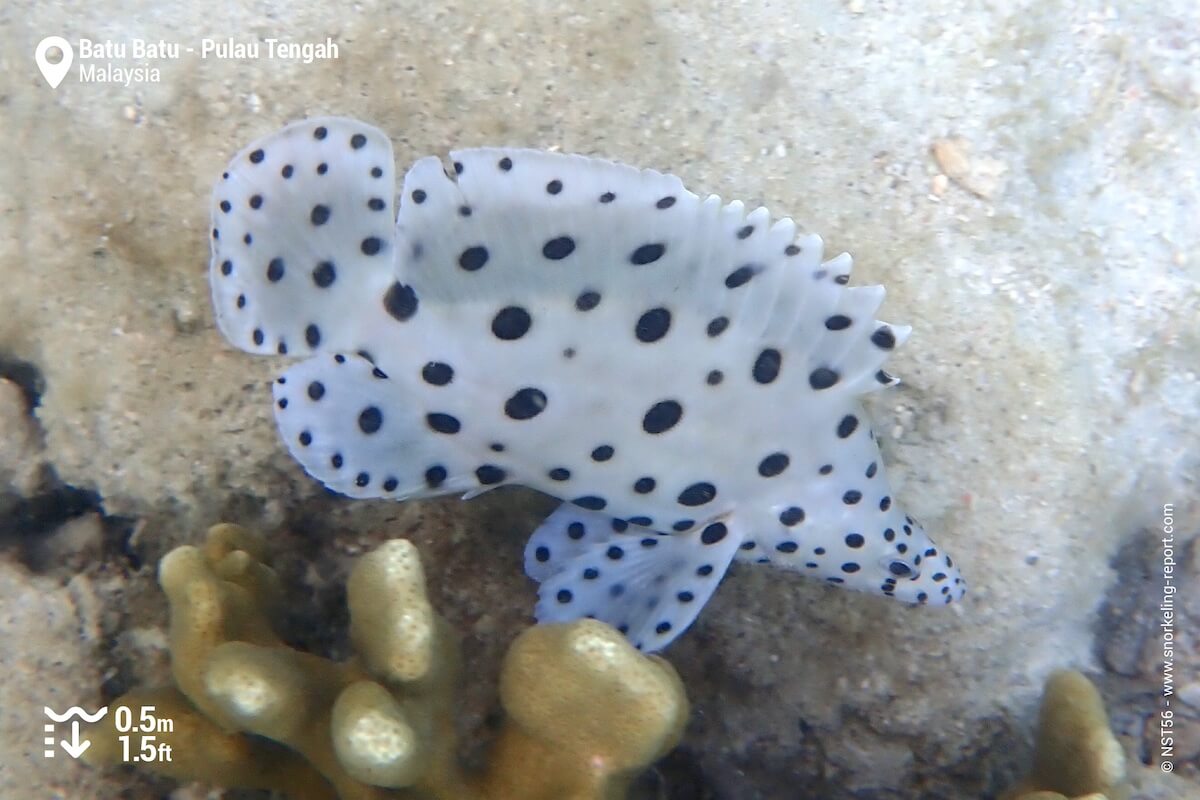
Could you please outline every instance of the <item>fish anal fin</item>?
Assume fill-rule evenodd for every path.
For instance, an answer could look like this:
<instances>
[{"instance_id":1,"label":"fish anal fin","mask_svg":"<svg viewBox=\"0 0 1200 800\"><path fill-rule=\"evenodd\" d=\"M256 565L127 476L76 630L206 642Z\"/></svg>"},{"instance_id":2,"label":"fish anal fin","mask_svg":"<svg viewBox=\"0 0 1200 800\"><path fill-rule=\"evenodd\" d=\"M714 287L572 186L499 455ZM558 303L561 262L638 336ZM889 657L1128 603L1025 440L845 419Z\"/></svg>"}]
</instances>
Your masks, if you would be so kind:
<instances>
[{"instance_id":1,"label":"fish anal fin","mask_svg":"<svg viewBox=\"0 0 1200 800\"><path fill-rule=\"evenodd\" d=\"M734 519L713 521L686 534L664 534L632 527L619 533L601 523L597 526L602 535L565 547L561 558L553 555L554 563L541 580L536 614L539 622L562 622L584 617L596 618L618 628L638 648L648 652L661 650L691 625L722 579L744 535Z\"/></svg>"}]
</instances>

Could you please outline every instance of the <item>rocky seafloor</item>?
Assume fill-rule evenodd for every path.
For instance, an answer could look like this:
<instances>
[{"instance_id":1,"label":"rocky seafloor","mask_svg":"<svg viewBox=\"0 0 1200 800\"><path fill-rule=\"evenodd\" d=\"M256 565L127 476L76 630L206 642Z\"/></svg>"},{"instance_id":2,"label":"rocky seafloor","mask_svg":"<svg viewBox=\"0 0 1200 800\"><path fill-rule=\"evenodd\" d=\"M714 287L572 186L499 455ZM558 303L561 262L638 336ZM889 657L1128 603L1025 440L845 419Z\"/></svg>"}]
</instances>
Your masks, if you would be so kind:
<instances>
[{"instance_id":1,"label":"rocky seafloor","mask_svg":"<svg viewBox=\"0 0 1200 800\"><path fill-rule=\"evenodd\" d=\"M1099 685L1129 762L1131 797L1200 797L1200 586L1195 585L1200 456L1200 13L1193 3L761 3L383 3L223 6L220 14L178 2L21 3L0 9L0 103L5 155L0 161L0 759L0 797L152 798L173 785L132 771L101 772L42 754L42 706L98 706L133 686L166 682L166 611L153 576L159 557L223 520L271 533L272 560L289 586L288 642L324 655L345 655L343 581L352 558L386 538L409 537L422 549L434 602L465 638L464 731L482 728L496 709L495 678L505 646L528 623L535 591L519 567L524 539L554 503L527 490L502 490L473 501L355 502L325 494L284 452L271 419L268 382L286 359L255 359L229 348L213 327L207 285L209 188L229 156L252 139L304 115L343 114L371 121L392 136L400 170L418 157L468 145L509 144L594 154L679 174L690 188L787 214L857 260L852 283L888 286L882 317L916 329L889 365L905 382L869 403L899 495L962 566L972 588L962 606L939 613L830 590L787 573L736 566L694 628L665 654L683 676L694 711L682 744L656 768L668 798L878 798L994 796L1026 770L1041 683L1058 667L1080 668ZM32 65L36 43L49 34L112 40L337 41L340 58L328 62L182 57L160 63L157 83L81 83L74 74L52 91ZM1174 773L1160 768L1162 527L1170 503L1181 576Z\"/></svg>"}]
</instances>

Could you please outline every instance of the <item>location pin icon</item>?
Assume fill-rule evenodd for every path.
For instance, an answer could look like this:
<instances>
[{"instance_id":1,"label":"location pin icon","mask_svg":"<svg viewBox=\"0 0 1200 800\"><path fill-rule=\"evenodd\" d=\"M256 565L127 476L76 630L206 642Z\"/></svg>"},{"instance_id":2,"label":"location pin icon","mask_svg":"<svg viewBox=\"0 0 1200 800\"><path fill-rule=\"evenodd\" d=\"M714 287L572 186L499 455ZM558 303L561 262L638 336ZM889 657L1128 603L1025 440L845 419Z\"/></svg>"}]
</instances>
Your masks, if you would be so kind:
<instances>
[{"instance_id":1,"label":"location pin icon","mask_svg":"<svg viewBox=\"0 0 1200 800\"><path fill-rule=\"evenodd\" d=\"M35 57L36 62L43 76L51 88L57 88L67 74L73 61L73 51L69 43L65 38L58 36L49 36L40 41L36 48ZM52 48L58 48L62 55L59 63L51 63L47 58L47 53Z\"/></svg>"}]
</instances>

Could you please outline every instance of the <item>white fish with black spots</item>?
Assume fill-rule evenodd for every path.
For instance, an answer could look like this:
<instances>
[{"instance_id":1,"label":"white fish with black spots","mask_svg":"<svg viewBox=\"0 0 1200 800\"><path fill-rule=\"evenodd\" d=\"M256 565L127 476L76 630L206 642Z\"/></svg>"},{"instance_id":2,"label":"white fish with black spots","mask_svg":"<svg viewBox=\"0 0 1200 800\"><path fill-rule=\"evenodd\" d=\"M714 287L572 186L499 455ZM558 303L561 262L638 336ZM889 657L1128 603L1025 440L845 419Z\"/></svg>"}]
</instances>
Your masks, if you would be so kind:
<instances>
[{"instance_id":1,"label":"white fish with black spots","mask_svg":"<svg viewBox=\"0 0 1200 800\"><path fill-rule=\"evenodd\" d=\"M594 617L614 625L644 650L660 650L691 624L734 558L785 567L841 586L922 604L948 604L966 590L956 567L894 499L860 396L896 382L881 367L910 328L875 321L882 287L849 287L850 256L823 261L820 237L798 234L793 221L688 192L676 177L596 159L519 149L481 148L421 159L406 173L397 203L392 145L381 131L352 119L322 118L295 123L251 145L235 157L214 188L211 281L218 326L231 343L249 352L309 357L287 370L274 387L277 425L291 453L315 479L350 497L404 499L454 493L469 497L503 484L527 485L566 501L534 533L525 551L526 572L539 583L538 621Z\"/></svg>"}]
</instances>

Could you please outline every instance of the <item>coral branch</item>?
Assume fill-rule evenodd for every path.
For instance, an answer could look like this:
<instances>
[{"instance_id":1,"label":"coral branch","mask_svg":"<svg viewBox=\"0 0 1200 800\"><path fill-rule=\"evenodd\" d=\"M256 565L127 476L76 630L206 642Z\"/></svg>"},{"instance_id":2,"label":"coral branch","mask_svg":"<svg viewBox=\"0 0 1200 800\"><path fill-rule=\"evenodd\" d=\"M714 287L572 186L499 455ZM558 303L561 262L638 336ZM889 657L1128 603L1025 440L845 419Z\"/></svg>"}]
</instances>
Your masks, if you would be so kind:
<instances>
[{"instance_id":1,"label":"coral branch","mask_svg":"<svg viewBox=\"0 0 1200 800\"><path fill-rule=\"evenodd\" d=\"M129 706L135 721L146 711L174 723L170 732L119 731L115 712L94 727L88 760L95 764L118 763L148 740L171 747L171 761L142 762L140 766L177 778L235 787L273 789L297 800L541 800L610 800L623 797L633 776L678 743L688 714L681 680L667 661L637 653L616 630L592 620L533 628L516 640L505 661L500 697L511 718L496 739L488 766L481 775L467 775L457 764L452 711L460 665L457 638L428 602L419 555L411 542L392 540L360 559L347 585L352 640L359 655L341 664L284 646L269 622L282 597L277 576L266 564L263 540L235 525L212 527L202 548L180 547L160 563L159 579L170 605L170 645L175 688L134 691L109 707Z\"/></svg>"},{"instance_id":2,"label":"coral branch","mask_svg":"<svg viewBox=\"0 0 1200 800\"><path fill-rule=\"evenodd\" d=\"M1044 690L1035 745L1035 760L1032 772L1016 789L1005 795L1006 800L1103 800L1119 791L1125 774L1124 752L1110 729L1102 698L1093 684L1083 674L1073 671L1062 671L1051 675Z\"/></svg>"}]
</instances>

